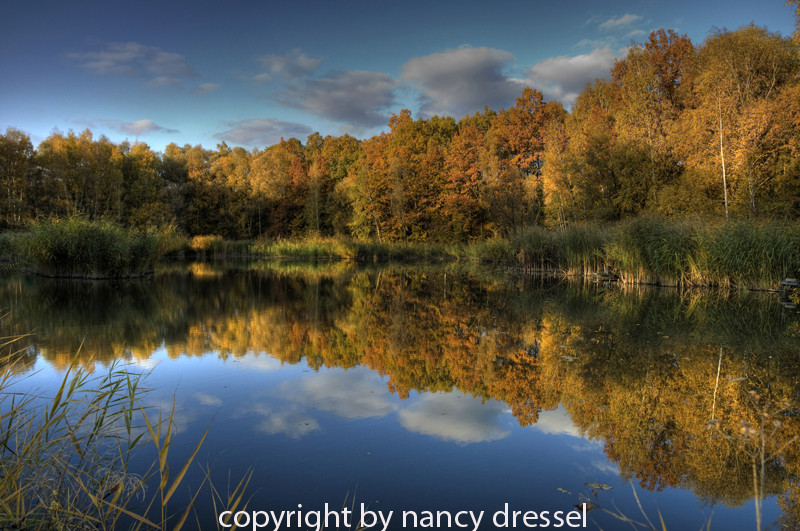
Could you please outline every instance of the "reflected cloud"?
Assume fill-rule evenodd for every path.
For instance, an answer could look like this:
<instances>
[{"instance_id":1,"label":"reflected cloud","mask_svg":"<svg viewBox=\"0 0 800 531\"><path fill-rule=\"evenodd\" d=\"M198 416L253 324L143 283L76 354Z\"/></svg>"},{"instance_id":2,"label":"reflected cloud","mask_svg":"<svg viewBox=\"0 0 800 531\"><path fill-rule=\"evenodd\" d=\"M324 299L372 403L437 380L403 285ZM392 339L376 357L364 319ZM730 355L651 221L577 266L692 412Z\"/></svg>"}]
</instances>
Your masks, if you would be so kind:
<instances>
[{"instance_id":1,"label":"reflected cloud","mask_svg":"<svg viewBox=\"0 0 800 531\"><path fill-rule=\"evenodd\" d=\"M257 354L252 354L236 359L242 368L252 369L262 371L272 371L279 370L283 363L278 359L266 354L259 355Z\"/></svg>"},{"instance_id":2,"label":"reflected cloud","mask_svg":"<svg viewBox=\"0 0 800 531\"><path fill-rule=\"evenodd\" d=\"M591 463L592 467L601 472L610 474L615 476L620 473L619 468L615 465L606 460L606 461L597 460L593 460Z\"/></svg>"},{"instance_id":3,"label":"reflected cloud","mask_svg":"<svg viewBox=\"0 0 800 531\"><path fill-rule=\"evenodd\" d=\"M222 406L223 403L221 399L217 397L204 393L199 392L194 394L194 396L200 404L208 406Z\"/></svg>"},{"instance_id":4,"label":"reflected cloud","mask_svg":"<svg viewBox=\"0 0 800 531\"><path fill-rule=\"evenodd\" d=\"M483 403L478 399L459 392L426 394L410 407L399 412L400 421L403 426L410 431L433 436L444 440L465 443L483 442L501 439L511 433L501 425L500 419L506 416L506 405L496 400L489 400Z\"/></svg>"},{"instance_id":5,"label":"reflected cloud","mask_svg":"<svg viewBox=\"0 0 800 531\"><path fill-rule=\"evenodd\" d=\"M579 430L573 422L568 412L560 404L557 409L548 411L542 411L539 415L537 422L533 427L541 432L552 435L566 435L583 438Z\"/></svg>"},{"instance_id":6,"label":"reflected cloud","mask_svg":"<svg viewBox=\"0 0 800 531\"><path fill-rule=\"evenodd\" d=\"M281 397L296 403L323 411L331 412L343 418L353 419L385 416L397 409L382 382L369 370L354 369L345 371L339 370L321 372L297 382L286 382L280 388L279 393Z\"/></svg>"},{"instance_id":7,"label":"reflected cloud","mask_svg":"<svg viewBox=\"0 0 800 531\"><path fill-rule=\"evenodd\" d=\"M254 423L254 428L269 435L283 434L293 439L298 439L309 433L320 429L319 423L306 411L295 406L283 407L278 409L266 404L255 404L250 411L258 416L262 417L262 421Z\"/></svg>"}]
</instances>

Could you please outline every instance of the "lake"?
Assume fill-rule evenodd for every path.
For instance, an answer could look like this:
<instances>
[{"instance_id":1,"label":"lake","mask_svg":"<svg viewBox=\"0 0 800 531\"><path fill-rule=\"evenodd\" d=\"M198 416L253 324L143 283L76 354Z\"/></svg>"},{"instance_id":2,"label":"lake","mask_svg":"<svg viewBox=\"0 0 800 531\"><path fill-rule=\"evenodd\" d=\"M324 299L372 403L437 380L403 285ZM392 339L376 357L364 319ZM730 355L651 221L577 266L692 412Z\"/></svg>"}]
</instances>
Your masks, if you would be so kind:
<instances>
[{"instance_id":1,"label":"lake","mask_svg":"<svg viewBox=\"0 0 800 531\"><path fill-rule=\"evenodd\" d=\"M611 512L660 528L659 514L669 529L701 529L710 520L712 529L757 529L756 493L763 494L762 527L779 520L792 529L800 519L800 403L800 313L780 307L778 294L660 289L523 277L471 265L358 267L344 262L314 265L280 262L245 265L202 263L163 265L150 280L122 283L58 281L6 273L0 281L0 337L33 332L20 341L25 386L44 396L53 392L76 353L81 366L101 374L115 359L146 372L144 403L169 412L174 400L177 435L170 456L179 467L208 428L208 434L186 481L198 486L204 465L211 467L216 488L223 491L252 469L248 510L305 512L362 508L389 517L387 529L408 528L434 527L426 517L454 518L448 527L474 529L474 518L483 510L479 529L492 529L519 510L516 528L526 528L522 513L533 510L540 518L587 509L588 528L616 529L629 526ZM200 506L203 527L214 527L215 513L207 502Z\"/></svg>"}]
</instances>

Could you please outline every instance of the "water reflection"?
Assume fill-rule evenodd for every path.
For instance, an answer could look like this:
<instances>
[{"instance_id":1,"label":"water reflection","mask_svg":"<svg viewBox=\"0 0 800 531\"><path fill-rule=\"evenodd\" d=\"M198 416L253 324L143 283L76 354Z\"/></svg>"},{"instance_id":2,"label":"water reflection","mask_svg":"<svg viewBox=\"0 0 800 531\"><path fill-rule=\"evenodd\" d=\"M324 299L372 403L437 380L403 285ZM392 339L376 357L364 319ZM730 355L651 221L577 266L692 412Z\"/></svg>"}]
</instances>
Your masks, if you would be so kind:
<instances>
[{"instance_id":1,"label":"water reflection","mask_svg":"<svg viewBox=\"0 0 800 531\"><path fill-rule=\"evenodd\" d=\"M674 487L689 489L706 502L740 506L754 497L754 463L761 494L779 495L786 525L795 525L800 509L798 438L800 434L798 363L800 340L799 314L785 311L772 294L682 292L511 279L478 272L437 269L358 269L335 263L332 269L290 265L290 272L275 265L234 270L209 264L164 269L153 281L118 284L65 282L13 276L0 281L0 305L8 314L0 323L0 337L34 330L35 336L20 341L28 368L39 358L63 370L76 354L87 368L124 358L148 366L157 351L172 359L214 357L225 363L241 363L239 370L266 375L302 361L317 373L277 383L262 393L231 398L211 389L196 390L181 411L180 426L193 422L198 406L212 408L235 407L235 415L253 419L256 431L298 441L323 431L323 413L348 420L394 418L404 430L467 446L506 438L512 429L503 420L510 409L519 426L531 426L543 433L568 437L573 450L602 448L608 459L585 462L585 472L618 473L650 491Z\"/></svg>"}]
</instances>

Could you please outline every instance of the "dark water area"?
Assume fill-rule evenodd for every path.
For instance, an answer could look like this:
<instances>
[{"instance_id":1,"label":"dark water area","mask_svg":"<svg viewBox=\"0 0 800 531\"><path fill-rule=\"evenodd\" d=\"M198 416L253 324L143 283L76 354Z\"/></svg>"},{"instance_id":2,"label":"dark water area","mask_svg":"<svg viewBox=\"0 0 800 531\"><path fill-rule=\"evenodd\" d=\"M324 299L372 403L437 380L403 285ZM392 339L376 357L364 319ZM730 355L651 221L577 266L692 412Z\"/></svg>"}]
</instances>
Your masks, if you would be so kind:
<instances>
[{"instance_id":1,"label":"dark water area","mask_svg":"<svg viewBox=\"0 0 800 531\"><path fill-rule=\"evenodd\" d=\"M208 435L195 461L212 467L215 485L224 488L253 469L248 510L313 510L350 506L393 514L387 529L403 529L402 511L485 512L479 529L495 529L491 519L497 510L549 512L581 510L586 501L588 528L618 529L629 526L611 512L660 528L659 513L671 529L740 529L756 529L756 498L761 499L763 528L774 522L793 530L800 519L800 314L780 307L778 294L639 288L517 277L467 266L357 268L342 262L318 266L278 263L239 266L200 263L163 266L151 280L118 284L60 281L8 274L0 279L0 338L31 332L17 344L25 384L43 394L58 385L76 352L81 366L99 373L116 360L148 373L143 403L169 410L174 402L177 437L169 458L181 464L208 427ZM207 503L200 510L211 529L215 515ZM203 473L198 465L189 474L189 483L199 484Z\"/></svg>"}]
</instances>

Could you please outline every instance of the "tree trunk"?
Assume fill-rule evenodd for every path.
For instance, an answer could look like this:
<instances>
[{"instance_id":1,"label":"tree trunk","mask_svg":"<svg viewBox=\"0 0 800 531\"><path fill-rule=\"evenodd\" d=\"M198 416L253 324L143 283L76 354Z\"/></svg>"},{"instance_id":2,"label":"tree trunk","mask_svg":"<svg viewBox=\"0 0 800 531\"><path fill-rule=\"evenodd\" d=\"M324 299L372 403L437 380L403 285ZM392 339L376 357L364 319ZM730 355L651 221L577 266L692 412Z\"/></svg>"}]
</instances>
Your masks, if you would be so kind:
<instances>
[{"instance_id":1,"label":"tree trunk","mask_svg":"<svg viewBox=\"0 0 800 531\"><path fill-rule=\"evenodd\" d=\"M728 200L726 176L726 172L724 155L723 140L722 118L721 109L721 102L719 98L718 99L719 132L720 146L720 152L722 171L722 175L724 194L725 217L727 222L729 217Z\"/></svg>"}]
</instances>

